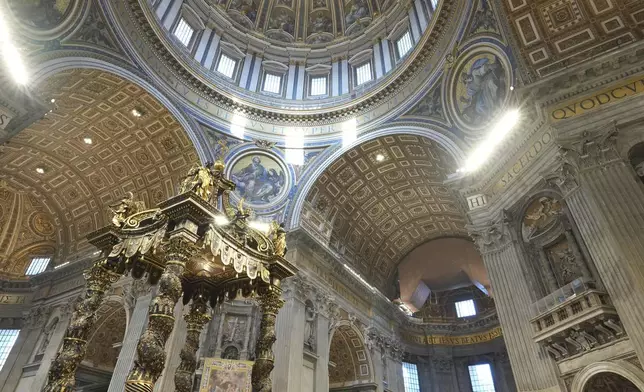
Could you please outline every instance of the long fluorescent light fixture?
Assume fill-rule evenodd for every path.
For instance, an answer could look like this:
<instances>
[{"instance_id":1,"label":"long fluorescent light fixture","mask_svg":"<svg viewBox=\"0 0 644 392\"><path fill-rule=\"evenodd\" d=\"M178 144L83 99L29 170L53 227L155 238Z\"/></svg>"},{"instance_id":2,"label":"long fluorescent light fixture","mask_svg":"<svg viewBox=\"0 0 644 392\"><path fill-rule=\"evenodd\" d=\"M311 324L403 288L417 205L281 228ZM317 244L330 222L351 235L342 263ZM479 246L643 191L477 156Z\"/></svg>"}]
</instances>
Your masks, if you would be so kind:
<instances>
[{"instance_id":1,"label":"long fluorescent light fixture","mask_svg":"<svg viewBox=\"0 0 644 392\"><path fill-rule=\"evenodd\" d=\"M372 291L375 292L377 291L375 287L371 286L363 277L350 267L346 264L343 264L344 267L362 283L366 286Z\"/></svg>"},{"instance_id":2,"label":"long fluorescent light fixture","mask_svg":"<svg viewBox=\"0 0 644 392\"><path fill-rule=\"evenodd\" d=\"M2 9L0 6L0 36L1 54L4 58L5 64L15 81L19 84L23 85L28 82L28 76L20 54L17 49L11 41L8 27L2 14Z\"/></svg>"},{"instance_id":3,"label":"long fluorescent light fixture","mask_svg":"<svg viewBox=\"0 0 644 392\"><path fill-rule=\"evenodd\" d=\"M301 166L304 165L304 133L303 129L293 128L287 128L285 134L285 157L288 164Z\"/></svg>"},{"instance_id":4,"label":"long fluorescent light fixture","mask_svg":"<svg viewBox=\"0 0 644 392\"><path fill-rule=\"evenodd\" d=\"M488 136L473 152L466 162L464 167L458 170L460 172L473 172L477 170L487 161L498 146L512 130L517 124L520 118L520 113L518 109L507 111L505 114L495 125Z\"/></svg>"},{"instance_id":5,"label":"long fluorescent light fixture","mask_svg":"<svg viewBox=\"0 0 644 392\"><path fill-rule=\"evenodd\" d=\"M343 147L347 147L351 145L357 138L357 122L356 118L352 118L342 123L342 139Z\"/></svg>"}]
</instances>

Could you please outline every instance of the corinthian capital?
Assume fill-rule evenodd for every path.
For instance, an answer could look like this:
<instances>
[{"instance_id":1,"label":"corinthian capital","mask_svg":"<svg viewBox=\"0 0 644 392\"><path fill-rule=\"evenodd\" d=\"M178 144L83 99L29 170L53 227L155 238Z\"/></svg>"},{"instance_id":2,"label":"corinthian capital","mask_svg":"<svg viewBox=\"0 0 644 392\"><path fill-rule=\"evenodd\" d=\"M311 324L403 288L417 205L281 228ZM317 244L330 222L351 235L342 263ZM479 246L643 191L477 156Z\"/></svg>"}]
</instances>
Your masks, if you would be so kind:
<instances>
[{"instance_id":1,"label":"corinthian capital","mask_svg":"<svg viewBox=\"0 0 644 392\"><path fill-rule=\"evenodd\" d=\"M503 211L500 218L486 226L472 226L468 227L469 234L475 242L481 253L485 254L499 249L512 241L512 235L510 227L510 218L507 212Z\"/></svg>"},{"instance_id":2,"label":"corinthian capital","mask_svg":"<svg viewBox=\"0 0 644 392\"><path fill-rule=\"evenodd\" d=\"M578 177L578 172L577 168L564 160L562 160L555 170L542 176L546 182L560 189L565 196L574 190L578 188L579 184Z\"/></svg>"},{"instance_id":3,"label":"corinthian capital","mask_svg":"<svg viewBox=\"0 0 644 392\"><path fill-rule=\"evenodd\" d=\"M563 165L569 165L581 172L603 167L609 164L622 161L617 150L617 143L618 133L614 126L607 132L593 133L584 132L580 139L562 142L559 151L561 161Z\"/></svg>"},{"instance_id":4,"label":"corinthian capital","mask_svg":"<svg viewBox=\"0 0 644 392\"><path fill-rule=\"evenodd\" d=\"M52 311L51 306L47 305L40 305L29 310L29 312L25 315L24 320L24 325L30 328L38 328L45 324L49 317Z\"/></svg>"}]
</instances>

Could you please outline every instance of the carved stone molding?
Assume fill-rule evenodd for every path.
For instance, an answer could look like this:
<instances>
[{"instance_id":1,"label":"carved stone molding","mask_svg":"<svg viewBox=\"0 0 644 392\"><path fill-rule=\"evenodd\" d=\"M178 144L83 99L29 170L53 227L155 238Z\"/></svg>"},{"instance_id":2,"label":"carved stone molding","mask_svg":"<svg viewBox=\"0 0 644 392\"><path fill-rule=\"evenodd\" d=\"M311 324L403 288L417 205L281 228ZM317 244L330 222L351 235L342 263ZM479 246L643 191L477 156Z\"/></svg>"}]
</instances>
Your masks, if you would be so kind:
<instances>
[{"instance_id":1,"label":"carved stone molding","mask_svg":"<svg viewBox=\"0 0 644 392\"><path fill-rule=\"evenodd\" d=\"M453 370L454 364L452 359L447 357L436 357L431 359L431 363L434 368L436 372L445 373L451 373Z\"/></svg>"},{"instance_id":2,"label":"carved stone molding","mask_svg":"<svg viewBox=\"0 0 644 392\"><path fill-rule=\"evenodd\" d=\"M567 164L577 169L580 173L586 171L601 168L613 163L619 162L625 164L619 155L617 148L617 143L618 133L613 124L613 129L608 133L591 134L587 133L583 133L580 140L576 141L562 143L559 151L562 163Z\"/></svg>"},{"instance_id":3,"label":"carved stone molding","mask_svg":"<svg viewBox=\"0 0 644 392\"><path fill-rule=\"evenodd\" d=\"M136 279L131 282L125 285L123 297L126 304L130 309L134 307L138 298L139 298L148 294L152 292L152 286L148 284L145 280L140 279Z\"/></svg>"},{"instance_id":4,"label":"carved stone molding","mask_svg":"<svg viewBox=\"0 0 644 392\"><path fill-rule=\"evenodd\" d=\"M510 217L508 211L503 211L500 217L495 221L486 226L479 227L473 226L469 226L468 229L470 236L472 237L482 254L490 253L501 249L508 245L513 239L510 227Z\"/></svg>"},{"instance_id":5,"label":"carved stone molding","mask_svg":"<svg viewBox=\"0 0 644 392\"><path fill-rule=\"evenodd\" d=\"M49 318L52 312L52 307L48 305L38 305L37 307L31 308L27 314L24 319L24 326L28 328L35 329L42 327L46 322Z\"/></svg>"},{"instance_id":6,"label":"carved stone molding","mask_svg":"<svg viewBox=\"0 0 644 392\"><path fill-rule=\"evenodd\" d=\"M405 353L403 344L396 336L389 336L379 331L374 326L366 326L363 330L365 345L372 353L376 353L379 351L384 356L388 356L396 361L401 361Z\"/></svg>"},{"instance_id":7,"label":"carved stone molding","mask_svg":"<svg viewBox=\"0 0 644 392\"><path fill-rule=\"evenodd\" d=\"M326 317L331 317L337 308L334 297L329 293L310 280L306 275L299 271L297 274L283 281L282 284L283 293L286 298L293 297L303 302L309 300L316 305L316 310Z\"/></svg>"}]
</instances>

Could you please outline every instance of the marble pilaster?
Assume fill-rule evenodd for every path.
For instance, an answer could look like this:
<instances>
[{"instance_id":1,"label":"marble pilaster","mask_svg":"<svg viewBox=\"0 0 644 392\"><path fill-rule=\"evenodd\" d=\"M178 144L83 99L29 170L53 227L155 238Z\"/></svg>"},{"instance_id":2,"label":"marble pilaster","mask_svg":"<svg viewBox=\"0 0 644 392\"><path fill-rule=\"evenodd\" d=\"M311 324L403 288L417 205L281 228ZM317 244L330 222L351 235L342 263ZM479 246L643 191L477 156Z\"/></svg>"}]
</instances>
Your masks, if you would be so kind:
<instances>
[{"instance_id":1,"label":"marble pilaster","mask_svg":"<svg viewBox=\"0 0 644 392\"><path fill-rule=\"evenodd\" d=\"M49 318L51 311L51 306L36 306L30 310L24 319L23 325L14 345L7 358L5 364L0 372L0 390L5 391L12 391L16 389L22 375L23 368L29 361L34 351L40 335L45 324Z\"/></svg>"},{"instance_id":2,"label":"marble pilaster","mask_svg":"<svg viewBox=\"0 0 644 392\"><path fill-rule=\"evenodd\" d=\"M459 392L457 389L457 385L455 377L454 361L449 357L435 356L437 357L431 357L430 362L430 367L431 381L433 389L430 390L433 392Z\"/></svg>"},{"instance_id":3,"label":"marble pilaster","mask_svg":"<svg viewBox=\"0 0 644 392\"><path fill-rule=\"evenodd\" d=\"M585 134L582 140L570 142L560 149L562 163L557 172L548 178L559 186L564 194L564 199L604 285L617 311L640 361L644 361L644 332L641 327L644 323L644 188L629 163L620 157L616 147L618 137L616 132L591 137Z\"/></svg>"},{"instance_id":4,"label":"marble pilaster","mask_svg":"<svg viewBox=\"0 0 644 392\"><path fill-rule=\"evenodd\" d=\"M533 341L533 328L531 322L530 305L538 300L530 290L529 277L525 272L526 258L518 237L518 231L511 229L504 213L498 221L486 227L476 228L471 226L470 231L480 249L494 292L495 302L504 334L512 367L514 371L518 391L561 391L554 364L545 351Z\"/></svg>"},{"instance_id":5,"label":"marble pilaster","mask_svg":"<svg viewBox=\"0 0 644 392\"><path fill-rule=\"evenodd\" d=\"M329 387L329 380L328 365L330 350L329 329L330 331L330 317L335 311L336 305L332 302L332 298L325 295L318 295L318 304L320 308L317 319L316 331L317 331L316 341L317 357L315 372L315 391L328 391Z\"/></svg>"},{"instance_id":6,"label":"marble pilaster","mask_svg":"<svg viewBox=\"0 0 644 392\"><path fill-rule=\"evenodd\" d=\"M381 348L376 346L370 350L372 363L374 368L374 377L376 385L376 392L384 392L384 387L385 373L384 375L385 367L385 359Z\"/></svg>"},{"instance_id":7,"label":"marble pilaster","mask_svg":"<svg viewBox=\"0 0 644 392\"><path fill-rule=\"evenodd\" d=\"M128 374L133 365L136 354L136 349L137 343L145 327L147 320L148 309L153 295L149 292L136 297L134 305L129 320L128 326L119 355L108 390L108 392L123 392L125 389L125 382Z\"/></svg>"},{"instance_id":8,"label":"marble pilaster","mask_svg":"<svg viewBox=\"0 0 644 392\"><path fill-rule=\"evenodd\" d=\"M181 298L175 306L173 314L175 319L172 333L165 345L166 358L165 363L165 367L154 388L154 392L175 392L174 377L174 373L180 362L180 351L184 344L187 332L187 326L183 316L187 310L187 306L184 306Z\"/></svg>"},{"instance_id":9,"label":"marble pilaster","mask_svg":"<svg viewBox=\"0 0 644 392\"><path fill-rule=\"evenodd\" d=\"M384 386L384 391L397 392L405 392L402 365L402 361L403 351L401 343L388 337L381 337L378 339L384 353L382 358L386 383Z\"/></svg>"},{"instance_id":10,"label":"marble pilaster","mask_svg":"<svg viewBox=\"0 0 644 392\"><path fill-rule=\"evenodd\" d=\"M422 391L431 392L435 391L432 384L432 380L431 369L427 360L420 360L416 363L417 365L418 374L419 380L419 386Z\"/></svg>"},{"instance_id":11,"label":"marble pilaster","mask_svg":"<svg viewBox=\"0 0 644 392\"><path fill-rule=\"evenodd\" d=\"M284 305L279 312L276 321L276 343L274 347L275 367L272 373L273 390L283 392L300 392L301 386L301 376L303 364L305 313L305 304L301 299L303 295L298 275L282 281Z\"/></svg>"},{"instance_id":12,"label":"marble pilaster","mask_svg":"<svg viewBox=\"0 0 644 392\"><path fill-rule=\"evenodd\" d=\"M32 382L31 389L35 391L40 391L46 384L50 367L52 362L56 355L65 335L66 330L70 322L73 309L73 301L60 306L59 321L55 330L54 330L49 343L41 360L40 365Z\"/></svg>"}]
</instances>

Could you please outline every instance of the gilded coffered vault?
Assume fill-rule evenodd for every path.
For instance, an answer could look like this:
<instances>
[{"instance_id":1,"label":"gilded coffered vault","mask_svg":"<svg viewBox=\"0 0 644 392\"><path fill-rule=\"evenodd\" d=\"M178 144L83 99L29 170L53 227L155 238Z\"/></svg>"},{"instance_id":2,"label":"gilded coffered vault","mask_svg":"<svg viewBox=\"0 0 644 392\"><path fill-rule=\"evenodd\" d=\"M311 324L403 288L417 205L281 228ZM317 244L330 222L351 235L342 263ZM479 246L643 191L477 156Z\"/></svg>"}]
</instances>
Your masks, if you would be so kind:
<instances>
[{"instance_id":1,"label":"gilded coffered vault","mask_svg":"<svg viewBox=\"0 0 644 392\"><path fill-rule=\"evenodd\" d=\"M31 256L48 256L54 254L56 247L61 244L62 231L59 218L41 198L30 193L23 189L17 189L10 186L6 181L2 180L0 184L0 269L6 277L19 278L23 277Z\"/></svg>"},{"instance_id":2,"label":"gilded coffered vault","mask_svg":"<svg viewBox=\"0 0 644 392\"><path fill-rule=\"evenodd\" d=\"M433 140L411 135L397 135L380 137L351 149L329 166L319 178L307 196L302 216L302 226L317 235L369 280L381 288L386 287L403 257L416 247L432 239L451 236L466 236L464 214L454 194L444 183L448 175L456 171L454 159Z\"/></svg>"},{"instance_id":3,"label":"gilded coffered vault","mask_svg":"<svg viewBox=\"0 0 644 392\"><path fill-rule=\"evenodd\" d=\"M106 206L115 202L129 191L135 192L149 204L154 204L173 194L175 185L186 170L198 160L195 150L183 129L166 108L142 88L116 75L101 71L77 69L61 72L47 79L38 89L44 100L51 102L51 112L11 139L10 143L0 147L0 177L12 188L20 191L23 206L31 200L47 207L37 214L32 209L25 211L20 219L33 226L32 232L44 241L58 243L56 250L50 249L47 256L55 256L55 262L62 262L66 257L87 257L88 247L84 238L91 231L107 223ZM14 243L28 236L29 230L8 232L6 236L18 236ZM7 220L12 212L3 206ZM2 269L13 274L21 272ZM19 262L12 269L21 268Z\"/></svg>"},{"instance_id":4,"label":"gilded coffered vault","mask_svg":"<svg viewBox=\"0 0 644 392\"><path fill-rule=\"evenodd\" d=\"M640 230L644 225L644 0L0 0L0 69L0 314L0 391L129 391L184 392L240 389L256 392L472 392L539 392L644 391L644 244ZM27 276L28 265L49 262L43 271ZM14 347L5 346L6 335L16 336Z\"/></svg>"},{"instance_id":5,"label":"gilded coffered vault","mask_svg":"<svg viewBox=\"0 0 644 392\"><path fill-rule=\"evenodd\" d=\"M536 1L518 0L502 0L503 6L508 15L520 50L520 54L527 67L526 71L532 81L549 76L603 53L642 39L644 22L644 4L638 0L540 0Z\"/></svg>"},{"instance_id":6,"label":"gilded coffered vault","mask_svg":"<svg viewBox=\"0 0 644 392\"><path fill-rule=\"evenodd\" d=\"M365 345L361 333L351 326L347 325L342 325L335 329L330 345L329 360L330 360L329 371L329 382L331 387L340 387L353 385L373 381L371 360L369 351Z\"/></svg>"}]
</instances>

